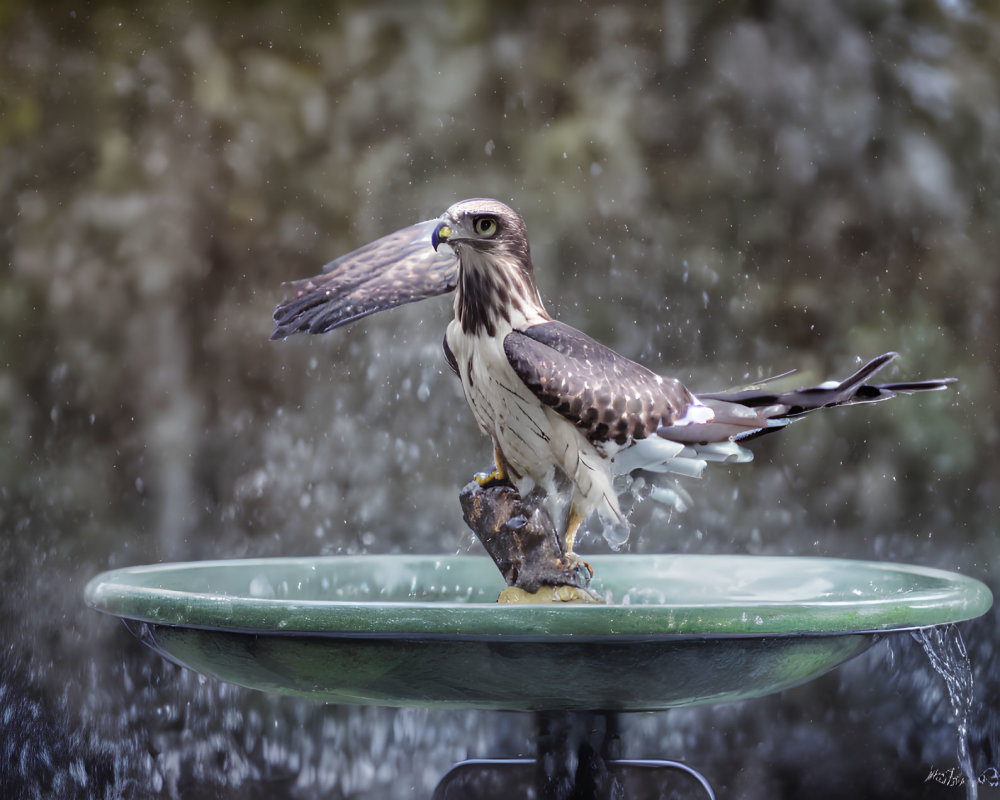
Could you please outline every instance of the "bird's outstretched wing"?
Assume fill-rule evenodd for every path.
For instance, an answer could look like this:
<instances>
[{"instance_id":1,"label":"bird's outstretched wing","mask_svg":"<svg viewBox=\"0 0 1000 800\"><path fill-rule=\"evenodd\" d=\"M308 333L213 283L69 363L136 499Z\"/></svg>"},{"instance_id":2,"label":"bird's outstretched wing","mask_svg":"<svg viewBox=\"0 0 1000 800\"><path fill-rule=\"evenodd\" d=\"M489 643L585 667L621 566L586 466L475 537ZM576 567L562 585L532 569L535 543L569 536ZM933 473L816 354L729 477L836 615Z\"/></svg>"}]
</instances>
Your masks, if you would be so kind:
<instances>
[{"instance_id":1,"label":"bird's outstretched wing","mask_svg":"<svg viewBox=\"0 0 1000 800\"><path fill-rule=\"evenodd\" d=\"M593 442L613 441L623 445L629 438L641 439L652 434L661 426L674 424L683 418L694 400L690 392L677 380L660 376L622 356L572 327L556 321L551 321L508 334L504 341L505 354L516 374L541 401L572 422Z\"/></svg>"},{"instance_id":2,"label":"bird's outstretched wing","mask_svg":"<svg viewBox=\"0 0 1000 800\"><path fill-rule=\"evenodd\" d=\"M433 249L431 236L439 221L434 219L404 228L372 242L327 264L321 275L290 283L295 293L277 307L273 316L275 327L270 339L283 338L296 333L323 333L377 312L452 291L457 284L458 260L450 248Z\"/></svg>"}]
</instances>

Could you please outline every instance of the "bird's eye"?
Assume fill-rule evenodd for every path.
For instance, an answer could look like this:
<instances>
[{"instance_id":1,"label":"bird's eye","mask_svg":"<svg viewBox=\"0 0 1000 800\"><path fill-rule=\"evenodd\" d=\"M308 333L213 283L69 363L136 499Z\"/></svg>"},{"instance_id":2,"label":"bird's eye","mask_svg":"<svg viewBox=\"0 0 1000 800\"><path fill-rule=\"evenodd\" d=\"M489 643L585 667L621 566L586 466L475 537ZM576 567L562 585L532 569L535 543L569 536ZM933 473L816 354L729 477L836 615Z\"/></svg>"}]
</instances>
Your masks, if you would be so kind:
<instances>
[{"instance_id":1,"label":"bird's eye","mask_svg":"<svg viewBox=\"0 0 1000 800\"><path fill-rule=\"evenodd\" d=\"M473 219L473 229L477 235L487 238L491 237L496 234L498 228L496 220L493 217L481 216Z\"/></svg>"}]
</instances>

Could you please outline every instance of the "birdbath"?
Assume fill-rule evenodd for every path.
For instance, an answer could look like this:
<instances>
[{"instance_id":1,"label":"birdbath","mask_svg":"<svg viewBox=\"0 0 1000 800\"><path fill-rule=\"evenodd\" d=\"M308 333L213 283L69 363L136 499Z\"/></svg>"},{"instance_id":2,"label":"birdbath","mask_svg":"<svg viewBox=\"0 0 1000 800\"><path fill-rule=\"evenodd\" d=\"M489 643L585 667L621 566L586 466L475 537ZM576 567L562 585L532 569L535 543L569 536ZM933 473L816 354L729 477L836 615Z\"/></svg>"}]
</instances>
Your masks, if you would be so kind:
<instances>
[{"instance_id":1,"label":"birdbath","mask_svg":"<svg viewBox=\"0 0 1000 800\"><path fill-rule=\"evenodd\" d=\"M928 567L840 559L714 555L616 555L592 556L594 577L590 588L606 601L600 604L505 605L494 602L505 585L492 560L479 556L389 555L256 559L161 564L118 569L98 575L86 587L86 601L96 609L119 617L139 639L170 660L212 677L254 689L336 703L541 712L543 723L566 713L652 711L754 698L802 684L868 649L885 633L957 622L984 614L993 603L988 587L972 578Z\"/></svg>"}]
</instances>

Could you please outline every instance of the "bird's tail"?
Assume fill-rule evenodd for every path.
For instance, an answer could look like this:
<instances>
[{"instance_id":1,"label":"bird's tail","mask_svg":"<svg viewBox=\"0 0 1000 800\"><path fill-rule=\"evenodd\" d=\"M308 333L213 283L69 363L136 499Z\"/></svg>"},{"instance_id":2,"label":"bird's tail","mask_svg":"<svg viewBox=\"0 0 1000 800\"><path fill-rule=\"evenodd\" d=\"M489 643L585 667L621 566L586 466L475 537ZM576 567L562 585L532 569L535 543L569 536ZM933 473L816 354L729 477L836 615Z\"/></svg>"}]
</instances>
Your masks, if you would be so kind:
<instances>
[{"instance_id":1,"label":"bird's tail","mask_svg":"<svg viewBox=\"0 0 1000 800\"><path fill-rule=\"evenodd\" d=\"M789 422L818 409L847 405L878 402L903 394L941 390L955 382L954 378L874 384L866 382L877 372L899 356L894 352L888 352L872 359L842 381L829 381L816 386L804 387L787 392L777 393L757 388L739 391L699 394L697 398L715 412L715 418L710 424L730 427L726 440L741 442L778 430ZM670 429L661 429L662 436ZM664 438L675 439L670 434ZM720 441L714 438L708 441Z\"/></svg>"},{"instance_id":2,"label":"bird's tail","mask_svg":"<svg viewBox=\"0 0 1000 800\"><path fill-rule=\"evenodd\" d=\"M741 444L757 437L777 431L806 414L824 408L882 401L902 394L943 389L954 382L955 378L875 384L867 383L875 373L898 356L891 351L872 359L847 378L785 392L768 391L760 387L723 392L697 394L694 407L673 425L659 427L657 435L641 441L615 458L615 469L620 489L642 487L656 500L683 512L691 500L675 477L698 477L709 462L739 463L753 460L753 453Z\"/></svg>"}]
</instances>

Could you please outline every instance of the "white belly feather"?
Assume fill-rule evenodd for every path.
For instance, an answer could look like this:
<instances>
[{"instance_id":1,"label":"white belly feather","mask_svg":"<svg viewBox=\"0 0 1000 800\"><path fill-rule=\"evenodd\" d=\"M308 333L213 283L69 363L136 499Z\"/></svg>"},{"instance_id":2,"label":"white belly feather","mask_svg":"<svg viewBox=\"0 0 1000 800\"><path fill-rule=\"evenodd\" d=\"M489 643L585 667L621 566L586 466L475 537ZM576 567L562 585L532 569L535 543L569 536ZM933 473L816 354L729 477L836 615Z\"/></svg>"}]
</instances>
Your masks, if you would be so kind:
<instances>
[{"instance_id":1,"label":"white belly feather","mask_svg":"<svg viewBox=\"0 0 1000 800\"><path fill-rule=\"evenodd\" d=\"M447 342L455 357L466 398L482 431L494 441L508 463L509 477L523 497L537 486L546 493L546 505L556 525L562 528L567 512L568 488L572 488L572 504L584 517L596 509L605 522L617 527L625 523L613 487L612 462L601 454L573 424L542 403L519 378L510 365L503 349L503 339L510 329L499 331L496 337L466 335L457 321L451 321L447 331Z\"/></svg>"}]
</instances>

